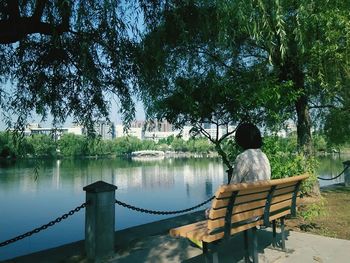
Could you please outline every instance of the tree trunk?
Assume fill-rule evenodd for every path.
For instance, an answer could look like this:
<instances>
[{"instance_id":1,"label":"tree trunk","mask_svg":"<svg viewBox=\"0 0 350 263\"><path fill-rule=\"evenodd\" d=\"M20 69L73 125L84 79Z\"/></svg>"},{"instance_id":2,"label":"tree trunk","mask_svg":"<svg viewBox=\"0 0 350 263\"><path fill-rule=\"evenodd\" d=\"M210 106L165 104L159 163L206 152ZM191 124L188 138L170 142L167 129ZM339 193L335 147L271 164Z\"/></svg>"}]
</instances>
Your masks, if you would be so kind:
<instances>
[{"instance_id":1,"label":"tree trunk","mask_svg":"<svg viewBox=\"0 0 350 263\"><path fill-rule=\"evenodd\" d=\"M225 165L226 165L228 169L226 170L227 174L227 184L229 184L233 175L233 167L229 160L227 155L222 148L220 142L215 142L215 147L218 153L221 157Z\"/></svg>"},{"instance_id":2,"label":"tree trunk","mask_svg":"<svg viewBox=\"0 0 350 263\"><path fill-rule=\"evenodd\" d=\"M312 148L311 127L311 120L308 106L307 101L307 96L303 95L299 97L295 103L296 110L297 116L297 135L299 151L304 153L305 155L310 156L312 152Z\"/></svg>"}]
</instances>

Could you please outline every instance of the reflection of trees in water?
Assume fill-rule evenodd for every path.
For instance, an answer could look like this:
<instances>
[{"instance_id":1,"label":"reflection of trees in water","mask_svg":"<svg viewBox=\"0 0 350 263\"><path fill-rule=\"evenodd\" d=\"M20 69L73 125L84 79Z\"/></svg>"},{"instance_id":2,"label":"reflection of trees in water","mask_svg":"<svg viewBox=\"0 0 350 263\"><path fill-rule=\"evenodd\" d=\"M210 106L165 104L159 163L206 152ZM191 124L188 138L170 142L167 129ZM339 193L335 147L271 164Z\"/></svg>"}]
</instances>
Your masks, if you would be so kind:
<instances>
[{"instance_id":1,"label":"reflection of trees in water","mask_svg":"<svg viewBox=\"0 0 350 263\"><path fill-rule=\"evenodd\" d=\"M34 192L40 182L44 180L50 181L51 187L57 188L61 187L61 183L73 185L75 192L81 192L83 186L101 180L117 185L120 190L130 188L148 189L165 188L173 187L176 182L187 185L189 188L194 187L199 184L202 185L200 191L206 196L213 191L210 183L213 179L223 175L222 163L218 159L178 158L173 159L165 159L160 161L148 162L137 162L126 159L64 159L59 161L55 160L41 160L39 164L39 175L36 181L33 175L35 165L38 165L38 161L30 160L18 161L6 168L1 170L1 183L16 184L21 190L29 189ZM202 182L206 185L204 189Z\"/></svg>"}]
</instances>

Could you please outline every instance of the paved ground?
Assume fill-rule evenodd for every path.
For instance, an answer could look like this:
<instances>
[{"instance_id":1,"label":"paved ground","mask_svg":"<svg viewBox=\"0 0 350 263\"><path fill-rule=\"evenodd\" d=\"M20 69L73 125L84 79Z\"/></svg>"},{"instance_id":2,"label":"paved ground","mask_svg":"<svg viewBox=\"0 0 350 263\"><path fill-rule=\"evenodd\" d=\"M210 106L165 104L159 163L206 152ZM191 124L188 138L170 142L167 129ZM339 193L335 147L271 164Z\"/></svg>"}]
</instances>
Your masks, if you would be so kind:
<instances>
[{"instance_id":1,"label":"paved ground","mask_svg":"<svg viewBox=\"0 0 350 263\"><path fill-rule=\"evenodd\" d=\"M112 257L105 260L105 262L113 263L117 262L124 263L141 263L145 262L154 263L164 263L181 262L188 263L205 262L201 250L191 245L186 239L170 237L167 233L169 228L179 225L185 224L194 219L199 219L203 216L203 212L199 212L191 215L182 216L168 220L164 220L116 232L116 247L117 253ZM290 251L286 253L279 251L270 249L272 235L269 230L258 230L259 252L259 259L260 263L291 263L298 262L305 263L343 263L350 262L350 241L330 238L298 232L289 232L287 237L286 246ZM9 260L4 262L22 263L33 262L37 263L46 262L66 262L70 263L77 262L87 262L84 258L84 243L81 241L60 247ZM217 262L244 262L243 243L243 235L236 235L228 245L218 247L218 253Z\"/></svg>"},{"instance_id":2,"label":"paved ground","mask_svg":"<svg viewBox=\"0 0 350 263\"><path fill-rule=\"evenodd\" d=\"M264 263L294 263L298 262L313 263L343 263L350 262L350 241L330 238L298 232L289 232L288 239L285 246L290 250L286 253L268 248L271 243L271 237L272 233L269 231L259 231L259 262ZM137 242L128 250L117 255L112 259L107 262L147 262L151 263L156 262L162 263L169 262L182 262L187 263L206 262L200 250L191 246L187 240L181 239L176 239L161 235L147 238ZM243 243L243 236L238 236L231 241L229 245L221 246L218 250L217 262L244 262Z\"/></svg>"}]
</instances>

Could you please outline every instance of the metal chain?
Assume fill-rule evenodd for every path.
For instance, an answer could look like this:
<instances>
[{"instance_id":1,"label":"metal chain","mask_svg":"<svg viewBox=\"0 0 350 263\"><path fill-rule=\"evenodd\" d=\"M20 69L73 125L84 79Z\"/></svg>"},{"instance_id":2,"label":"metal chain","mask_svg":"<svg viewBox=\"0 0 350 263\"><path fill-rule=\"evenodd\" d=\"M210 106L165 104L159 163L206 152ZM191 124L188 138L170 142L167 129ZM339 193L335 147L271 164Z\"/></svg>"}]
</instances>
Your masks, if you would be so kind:
<instances>
[{"instance_id":1,"label":"metal chain","mask_svg":"<svg viewBox=\"0 0 350 263\"><path fill-rule=\"evenodd\" d=\"M350 166L346 166L340 174L335 177L331 178L328 178L316 177L320 180L332 180L336 179L342 175Z\"/></svg>"},{"instance_id":2,"label":"metal chain","mask_svg":"<svg viewBox=\"0 0 350 263\"><path fill-rule=\"evenodd\" d=\"M23 239L32 235L38 233L43 230L47 229L47 228L52 226L71 216L75 213L86 207L86 203L83 203L83 204L79 206L74 209L69 211L69 212L64 214L60 217L59 217L54 220L31 231L25 233L16 237L10 239L0 243L0 247L2 247L15 242L19 240Z\"/></svg>"},{"instance_id":3,"label":"metal chain","mask_svg":"<svg viewBox=\"0 0 350 263\"><path fill-rule=\"evenodd\" d=\"M146 213L158 215L165 215L178 214L188 212L195 209L200 207L208 203L214 199L215 197L216 196L212 196L212 197L205 201L197 205L186 209L174 211L159 211L146 209L140 208L127 204L116 199L115 202L119 205L132 210L144 213Z\"/></svg>"}]
</instances>

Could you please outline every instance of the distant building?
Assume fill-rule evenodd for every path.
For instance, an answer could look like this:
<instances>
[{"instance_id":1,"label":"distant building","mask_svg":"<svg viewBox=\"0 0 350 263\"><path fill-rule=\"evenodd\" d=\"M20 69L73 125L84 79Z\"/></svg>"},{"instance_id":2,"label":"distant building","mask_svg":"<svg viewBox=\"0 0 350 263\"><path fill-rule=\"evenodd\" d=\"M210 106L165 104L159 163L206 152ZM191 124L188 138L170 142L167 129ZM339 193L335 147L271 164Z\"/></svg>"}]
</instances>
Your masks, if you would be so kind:
<instances>
[{"instance_id":1,"label":"distant building","mask_svg":"<svg viewBox=\"0 0 350 263\"><path fill-rule=\"evenodd\" d=\"M55 128L41 127L40 124L34 123L33 124L29 124L24 131L25 136L29 136L35 134L43 134L52 136L55 140L59 140L62 135L68 133L72 133L78 135L82 135L83 133L83 128L80 126L75 126L68 128Z\"/></svg>"},{"instance_id":2,"label":"distant building","mask_svg":"<svg viewBox=\"0 0 350 263\"><path fill-rule=\"evenodd\" d=\"M116 125L116 137L133 136L141 140L146 139L157 141L166 138L170 136L176 136L180 131L173 131L173 126L169 122L165 121L133 121L130 125L130 127L126 132L123 125Z\"/></svg>"},{"instance_id":3,"label":"distant building","mask_svg":"<svg viewBox=\"0 0 350 263\"><path fill-rule=\"evenodd\" d=\"M170 136L180 137L186 141L190 139L194 135L191 134L192 126L185 126L180 130L175 130L173 125L166 121L135 121L130 124L130 128L126 131L124 131L124 125L116 125L115 133L116 137L131 136L137 137L138 139L142 140L144 139L153 140L157 142L161 139L164 139ZM208 123L204 123L202 127L211 137L215 139L217 135L217 129L212 124ZM229 126L227 127L220 127L219 132L219 138L225 134L234 130L235 126ZM201 134L197 134L196 137L205 137Z\"/></svg>"},{"instance_id":4,"label":"distant building","mask_svg":"<svg viewBox=\"0 0 350 263\"><path fill-rule=\"evenodd\" d=\"M100 136L103 140L109 139L113 139L116 137L115 130L116 130L115 125L114 123L105 121L98 121L95 125L95 131L96 135Z\"/></svg>"},{"instance_id":5,"label":"distant building","mask_svg":"<svg viewBox=\"0 0 350 263\"><path fill-rule=\"evenodd\" d=\"M144 135L143 128L141 127L133 127L129 128L126 132L123 125L116 125L115 128L115 137L117 138L127 136L132 136L137 138L141 140L144 139Z\"/></svg>"}]
</instances>

